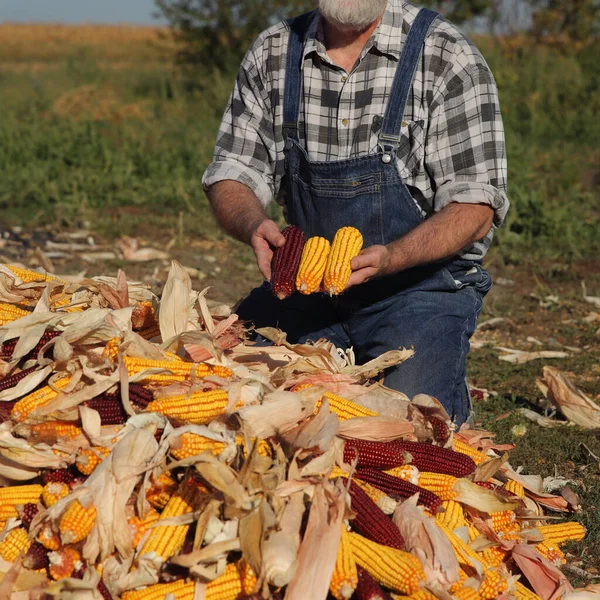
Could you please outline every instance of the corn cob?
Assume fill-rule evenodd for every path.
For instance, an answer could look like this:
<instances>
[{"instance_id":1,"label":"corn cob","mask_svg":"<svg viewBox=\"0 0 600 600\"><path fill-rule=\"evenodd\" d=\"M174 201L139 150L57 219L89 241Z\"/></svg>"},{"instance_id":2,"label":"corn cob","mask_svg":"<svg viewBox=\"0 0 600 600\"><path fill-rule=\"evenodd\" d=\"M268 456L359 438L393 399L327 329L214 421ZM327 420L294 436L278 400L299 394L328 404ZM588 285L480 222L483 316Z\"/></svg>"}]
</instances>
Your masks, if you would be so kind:
<instances>
[{"instance_id":1,"label":"corn cob","mask_svg":"<svg viewBox=\"0 0 600 600\"><path fill-rule=\"evenodd\" d=\"M508 589L508 582L505 576L501 572L501 571L495 568L488 568L485 572L483 580L478 590L482 600L493 600Z\"/></svg>"},{"instance_id":2,"label":"corn cob","mask_svg":"<svg viewBox=\"0 0 600 600\"><path fill-rule=\"evenodd\" d=\"M91 505L86 509L76 498L62 516L59 525L59 529L63 543L67 544L76 543L86 538L92 530L95 524L97 512L95 507Z\"/></svg>"},{"instance_id":3,"label":"corn cob","mask_svg":"<svg viewBox=\"0 0 600 600\"><path fill-rule=\"evenodd\" d=\"M240 435L236 435L235 442L237 446L243 446L243 452L244 456L246 459L251 451L257 452L256 453L261 456L272 456L272 452L270 444L266 440L262 439L252 438L250 441L250 446L247 445L244 436Z\"/></svg>"},{"instance_id":4,"label":"corn cob","mask_svg":"<svg viewBox=\"0 0 600 600\"><path fill-rule=\"evenodd\" d=\"M85 406L98 412L102 425L122 424L126 422L129 416L120 400L120 394L116 394L114 399L107 394L103 394L83 403Z\"/></svg>"},{"instance_id":5,"label":"corn cob","mask_svg":"<svg viewBox=\"0 0 600 600\"><path fill-rule=\"evenodd\" d=\"M395 510L398 504L399 503L379 489L363 481L354 478L353 480L369 497L386 515L391 515ZM336 466L333 469L330 476L331 479L338 477L346 479L349 477L349 474Z\"/></svg>"},{"instance_id":6,"label":"corn cob","mask_svg":"<svg viewBox=\"0 0 600 600\"><path fill-rule=\"evenodd\" d=\"M130 377L149 369L157 369L169 371L171 374L149 374L141 379L144 381L179 381L193 379L199 379L211 375L225 378L233 376L231 370L226 367L218 365L210 365L206 363L192 363L179 360L159 360L147 359L125 356L123 359Z\"/></svg>"},{"instance_id":7,"label":"corn cob","mask_svg":"<svg viewBox=\"0 0 600 600\"><path fill-rule=\"evenodd\" d=\"M468 566L469 567L473 567L478 564L483 564L482 557L475 552L467 543L460 538L452 531L442 524L438 523L438 527L443 531L450 542L458 560L459 564ZM476 532L479 536L479 531Z\"/></svg>"},{"instance_id":8,"label":"corn cob","mask_svg":"<svg viewBox=\"0 0 600 600\"><path fill-rule=\"evenodd\" d=\"M356 515L351 524L354 529L369 539L379 544L389 546L393 548L400 549L404 548L404 541L398 528L369 497L353 480L349 487L349 492L351 499L351 506Z\"/></svg>"},{"instance_id":9,"label":"corn cob","mask_svg":"<svg viewBox=\"0 0 600 600\"><path fill-rule=\"evenodd\" d=\"M555 543L543 541L539 543L535 546L535 550L550 562L557 566L562 566L560 565L566 564L566 558L562 550Z\"/></svg>"},{"instance_id":10,"label":"corn cob","mask_svg":"<svg viewBox=\"0 0 600 600\"><path fill-rule=\"evenodd\" d=\"M342 533L337 555L336 562L330 585L330 593L338 600L347 599L351 597L358 584L358 579L357 566L350 545L349 534L344 525L342 528Z\"/></svg>"},{"instance_id":11,"label":"corn cob","mask_svg":"<svg viewBox=\"0 0 600 600\"><path fill-rule=\"evenodd\" d=\"M24 283L37 282L59 281L66 284L63 280L56 276L45 272L40 272L22 268L7 264L1 265L7 268L18 278Z\"/></svg>"},{"instance_id":12,"label":"corn cob","mask_svg":"<svg viewBox=\"0 0 600 600\"><path fill-rule=\"evenodd\" d=\"M482 464L490 460L489 456L466 443L454 437L453 442L453 448L455 452L463 454L470 457L474 461L476 465Z\"/></svg>"},{"instance_id":13,"label":"corn cob","mask_svg":"<svg viewBox=\"0 0 600 600\"><path fill-rule=\"evenodd\" d=\"M418 480L419 472L417 468L412 465L403 465L390 469L384 470L383 472L396 478L403 479L401 480L409 481L417 486Z\"/></svg>"},{"instance_id":14,"label":"corn cob","mask_svg":"<svg viewBox=\"0 0 600 600\"><path fill-rule=\"evenodd\" d=\"M393 594L392 596L393 600L437 600L437 597L429 591L423 590L421 589L414 593L409 595L397 595Z\"/></svg>"},{"instance_id":15,"label":"corn cob","mask_svg":"<svg viewBox=\"0 0 600 600\"><path fill-rule=\"evenodd\" d=\"M57 533L52 530L51 526L48 523L43 526L38 535L37 539L41 545L45 548L49 550L58 550L62 545L60 537Z\"/></svg>"},{"instance_id":16,"label":"corn cob","mask_svg":"<svg viewBox=\"0 0 600 600\"><path fill-rule=\"evenodd\" d=\"M152 340L155 338L160 338L161 334L160 331L160 327L158 323L154 325L138 330L136 333L146 340ZM158 342L162 340L160 340L154 340Z\"/></svg>"},{"instance_id":17,"label":"corn cob","mask_svg":"<svg viewBox=\"0 0 600 600\"><path fill-rule=\"evenodd\" d=\"M58 550L50 552L48 556L49 564L49 574L53 579L58 580L70 577L76 570L80 569L82 565L80 553L73 547L64 547Z\"/></svg>"},{"instance_id":18,"label":"corn cob","mask_svg":"<svg viewBox=\"0 0 600 600\"><path fill-rule=\"evenodd\" d=\"M97 446L81 449L75 460L76 468L84 475L89 476L104 459L110 454L110 450L108 448Z\"/></svg>"},{"instance_id":19,"label":"corn cob","mask_svg":"<svg viewBox=\"0 0 600 600\"><path fill-rule=\"evenodd\" d=\"M378 544L356 533L350 533L351 546L357 565L368 571L373 578L386 587L399 592L410 594L418 591L420 582L426 578L421 563L415 556L401 550Z\"/></svg>"},{"instance_id":20,"label":"corn cob","mask_svg":"<svg viewBox=\"0 0 600 600\"><path fill-rule=\"evenodd\" d=\"M186 432L176 438L171 446L170 451L171 455L177 460L182 460L191 456L195 456L207 451L214 456L219 455L226 447L225 443L213 440L197 434Z\"/></svg>"},{"instance_id":21,"label":"corn cob","mask_svg":"<svg viewBox=\"0 0 600 600\"><path fill-rule=\"evenodd\" d=\"M522 484L514 480L510 480L505 483L503 487L507 492L520 498L525 498L525 492L524 488Z\"/></svg>"},{"instance_id":22,"label":"corn cob","mask_svg":"<svg viewBox=\"0 0 600 600\"><path fill-rule=\"evenodd\" d=\"M168 597L177 600L193 600L194 596L195 585L193 581L186 582L183 578L170 583L161 583L149 586L140 590L129 591L122 594L121 597L122 600L163 600Z\"/></svg>"},{"instance_id":23,"label":"corn cob","mask_svg":"<svg viewBox=\"0 0 600 600\"><path fill-rule=\"evenodd\" d=\"M0 326L12 322L29 314L31 314L30 311L24 309L12 304L6 303L0 303Z\"/></svg>"},{"instance_id":24,"label":"corn cob","mask_svg":"<svg viewBox=\"0 0 600 600\"><path fill-rule=\"evenodd\" d=\"M557 524L543 525L538 526L537 528L543 536L543 542L552 542L557 545L570 541L581 541L585 536L586 530L579 522L566 522Z\"/></svg>"},{"instance_id":25,"label":"corn cob","mask_svg":"<svg viewBox=\"0 0 600 600\"><path fill-rule=\"evenodd\" d=\"M482 557L482 561L491 566L500 566L504 562L508 555L508 552L498 547L490 547L481 552Z\"/></svg>"},{"instance_id":26,"label":"corn cob","mask_svg":"<svg viewBox=\"0 0 600 600\"><path fill-rule=\"evenodd\" d=\"M34 349L29 352L25 357L25 358L38 356L39 351L50 341L63 333L60 331L45 331L40 338ZM18 338L14 338L2 343L0 346L0 358L6 360L11 359L18 341Z\"/></svg>"},{"instance_id":27,"label":"corn cob","mask_svg":"<svg viewBox=\"0 0 600 600\"><path fill-rule=\"evenodd\" d=\"M303 294L307 295L315 292L320 288L323 278L327 261L331 246L328 240L324 238L315 236L308 239L304 247L296 279L296 289Z\"/></svg>"},{"instance_id":28,"label":"corn cob","mask_svg":"<svg viewBox=\"0 0 600 600\"><path fill-rule=\"evenodd\" d=\"M453 476L440 473L426 472L419 472L418 485L434 493L443 500L453 500L457 495L455 488L457 482L457 478Z\"/></svg>"},{"instance_id":29,"label":"corn cob","mask_svg":"<svg viewBox=\"0 0 600 600\"><path fill-rule=\"evenodd\" d=\"M134 536L133 537L132 546L134 549L138 545L146 531L155 523L158 521L160 514L152 507L146 514L143 519L137 516L132 517L128 519L128 524L132 527Z\"/></svg>"},{"instance_id":30,"label":"corn cob","mask_svg":"<svg viewBox=\"0 0 600 600\"><path fill-rule=\"evenodd\" d=\"M146 498L153 507L157 509L163 509L177 489L177 484L175 480L171 478L168 473L162 473L158 478L151 477L151 485L146 492Z\"/></svg>"},{"instance_id":31,"label":"corn cob","mask_svg":"<svg viewBox=\"0 0 600 600\"><path fill-rule=\"evenodd\" d=\"M16 403L11 412L12 418L17 421L23 421L29 416L31 412L40 407L45 405L58 396L61 391L68 386L71 381L71 377L66 376L55 382L52 387L47 385L27 395Z\"/></svg>"},{"instance_id":32,"label":"corn cob","mask_svg":"<svg viewBox=\"0 0 600 600\"><path fill-rule=\"evenodd\" d=\"M48 555L48 550L43 545L36 541L33 541L29 547L29 548L22 560L22 564L24 568L32 570L37 570L46 568L49 564Z\"/></svg>"},{"instance_id":33,"label":"corn cob","mask_svg":"<svg viewBox=\"0 0 600 600\"><path fill-rule=\"evenodd\" d=\"M170 498L163 511L156 527L152 529L138 556L149 555L160 558L163 562L167 560L181 549L184 543L186 535L189 529L189 525L160 525L160 521L177 516L190 513L198 508L204 495L203 490L190 479L182 483L174 495Z\"/></svg>"},{"instance_id":34,"label":"corn cob","mask_svg":"<svg viewBox=\"0 0 600 600\"><path fill-rule=\"evenodd\" d=\"M452 593L453 597L457 600L481 600L481 597L478 591L471 587L464 586L457 590Z\"/></svg>"},{"instance_id":35,"label":"corn cob","mask_svg":"<svg viewBox=\"0 0 600 600\"><path fill-rule=\"evenodd\" d=\"M332 295L337 295L342 293L346 287L348 281L352 272L350 264L351 260L360 253L363 245L363 239L361 234L355 227L343 227L336 232L327 260L323 280L323 286L326 292Z\"/></svg>"},{"instance_id":36,"label":"corn cob","mask_svg":"<svg viewBox=\"0 0 600 600\"><path fill-rule=\"evenodd\" d=\"M137 331L138 330L154 326L158 324L153 304L151 301L145 301L143 302L137 302L133 308L131 320L133 330Z\"/></svg>"},{"instance_id":37,"label":"corn cob","mask_svg":"<svg viewBox=\"0 0 600 600\"><path fill-rule=\"evenodd\" d=\"M59 482L50 482L45 485L42 492L42 500L47 508L48 507L52 506L58 502L62 498L67 496L70 492L70 488L67 484Z\"/></svg>"},{"instance_id":38,"label":"corn cob","mask_svg":"<svg viewBox=\"0 0 600 600\"><path fill-rule=\"evenodd\" d=\"M325 392L322 398L317 402L316 411L319 410L324 400L327 399L330 409L330 411L336 414L341 421L357 417L378 416L378 414L359 404L345 399L330 392Z\"/></svg>"},{"instance_id":39,"label":"corn cob","mask_svg":"<svg viewBox=\"0 0 600 600\"><path fill-rule=\"evenodd\" d=\"M113 596L112 595L106 586L106 585L101 579L96 588L98 592L103 599L104 600L113 600Z\"/></svg>"},{"instance_id":40,"label":"corn cob","mask_svg":"<svg viewBox=\"0 0 600 600\"><path fill-rule=\"evenodd\" d=\"M38 507L36 503L27 503L18 508L18 515L21 520L23 526L28 532L32 522L35 517L39 511Z\"/></svg>"},{"instance_id":41,"label":"corn cob","mask_svg":"<svg viewBox=\"0 0 600 600\"><path fill-rule=\"evenodd\" d=\"M12 388L20 381L35 371L38 367L31 367L23 370L18 373L0 379L0 391ZM17 401L2 401L2 406L10 407L11 412Z\"/></svg>"},{"instance_id":42,"label":"corn cob","mask_svg":"<svg viewBox=\"0 0 600 600\"><path fill-rule=\"evenodd\" d=\"M42 479L45 484L52 482L60 482L65 483L69 485L73 484L75 480L73 473L68 469L58 469L54 470L50 470L46 471L42 474Z\"/></svg>"},{"instance_id":43,"label":"corn cob","mask_svg":"<svg viewBox=\"0 0 600 600\"><path fill-rule=\"evenodd\" d=\"M271 285L273 293L281 300L289 296L294 292L296 279L303 251L305 240L304 233L297 226L290 225L281 232L285 239L285 243L274 250L271 265Z\"/></svg>"},{"instance_id":44,"label":"corn cob","mask_svg":"<svg viewBox=\"0 0 600 600\"><path fill-rule=\"evenodd\" d=\"M428 416L427 420L431 426L433 431L433 437L436 442L441 444L445 444L449 440L451 433L450 429L447 423L442 419L438 417L434 416Z\"/></svg>"},{"instance_id":45,"label":"corn cob","mask_svg":"<svg viewBox=\"0 0 600 600\"><path fill-rule=\"evenodd\" d=\"M28 432L27 438L32 443L44 443L49 445L53 445L60 440L72 439L82 434L83 430L71 421L54 420L51 420L29 425L26 428Z\"/></svg>"},{"instance_id":46,"label":"corn cob","mask_svg":"<svg viewBox=\"0 0 600 600\"><path fill-rule=\"evenodd\" d=\"M31 541L26 530L22 526L11 530L0 544L0 557L9 562L13 562L22 552L26 553L31 545Z\"/></svg>"},{"instance_id":47,"label":"corn cob","mask_svg":"<svg viewBox=\"0 0 600 600\"><path fill-rule=\"evenodd\" d=\"M355 439L345 441L344 450L344 462L351 463L358 458L358 466L363 467L369 467L385 469L390 469L404 464L404 454L397 444Z\"/></svg>"},{"instance_id":48,"label":"corn cob","mask_svg":"<svg viewBox=\"0 0 600 600\"><path fill-rule=\"evenodd\" d=\"M493 491L499 488L493 483L489 481L477 481L476 485Z\"/></svg>"},{"instance_id":49,"label":"corn cob","mask_svg":"<svg viewBox=\"0 0 600 600\"><path fill-rule=\"evenodd\" d=\"M195 392L187 395L169 396L160 398L150 403L146 409L149 412L157 412L171 418L190 423L199 424L207 423L224 413L228 403L228 394L226 390L219 388L205 392Z\"/></svg>"},{"instance_id":50,"label":"corn cob","mask_svg":"<svg viewBox=\"0 0 600 600\"><path fill-rule=\"evenodd\" d=\"M431 513L435 514L440 507L442 501L439 496L428 490L417 486L407 481L392 476L375 469L359 469L356 473L357 478L370 484L385 492L394 498L397 497L405 499L417 493L419 493L418 504L427 508Z\"/></svg>"},{"instance_id":51,"label":"corn cob","mask_svg":"<svg viewBox=\"0 0 600 600\"><path fill-rule=\"evenodd\" d=\"M438 512L436 515L436 522L445 526L452 531L457 528L465 525L466 523L463 509L461 504L452 500L446 500L442 502L442 506L445 510L445 512Z\"/></svg>"},{"instance_id":52,"label":"corn cob","mask_svg":"<svg viewBox=\"0 0 600 600\"><path fill-rule=\"evenodd\" d=\"M515 581L515 592L517 600L542 600L540 596L535 593L524 586L520 581Z\"/></svg>"},{"instance_id":53,"label":"corn cob","mask_svg":"<svg viewBox=\"0 0 600 600\"><path fill-rule=\"evenodd\" d=\"M40 499L43 489L41 485L33 484L30 485L16 486L0 488L0 521L6 521L12 517L18 517L17 506L36 502Z\"/></svg>"},{"instance_id":54,"label":"corn cob","mask_svg":"<svg viewBox=\"0 0 600 600\"><path fill-rule=\"evenodd\" d=\"M499 532L503 532L514 531L520 529L518 522L516 522L516 516L513 510L507 510L505 511L489 513L494 531Z\"/></svg>"},{"instance_id":55,"label":"corn cob","mask_svg":"<svg viewBox=\"0 0 600 600\"><path fill-rule=\"evenodd\" d=\"M367 570L359 566L358 569L358 583L355 595L357 600L391 600L391 596L384 591L376 580L371 576Z\"/></svg>"},{"instance_id":56,"label":"corn cob","mask_svg":"<svg viewBox=\"0 0 600 600\"><path fill-rule=\"evenodd\" d=\"M401 441L395 442L403 452L408 453L412 456L411 463L421 471L428 471L442 473L458 477L464 477L470 474L475 470L476 466L473 460L467 456L449 449L417 442Z\"/></svg>"}]
</instances>

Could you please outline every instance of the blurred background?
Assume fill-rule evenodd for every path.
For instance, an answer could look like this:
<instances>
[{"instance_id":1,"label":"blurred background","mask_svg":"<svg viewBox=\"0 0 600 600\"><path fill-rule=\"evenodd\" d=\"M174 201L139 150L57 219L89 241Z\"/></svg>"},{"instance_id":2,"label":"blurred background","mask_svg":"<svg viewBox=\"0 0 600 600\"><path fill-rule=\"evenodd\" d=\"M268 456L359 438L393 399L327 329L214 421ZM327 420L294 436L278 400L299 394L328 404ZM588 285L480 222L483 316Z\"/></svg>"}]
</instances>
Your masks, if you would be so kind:
<instances>
[{"instance_id":1,"label":"blurred background","mask_svg":"<svg viewBox=\"0 0 600 600\"><path fill-rule=\"evenodd\" d=\"M161 290L172 257L187 267L196 288L212 286L211 297L233 303L260 281L251 251L220 233L209 212L200 179L211 157L216 131L243 52L257 33L272 22L313 8L314 3L300 0L103 0L0 0L0 260L56 272L115 275L119 268ZM564 426L558 436L524 418L523 407L542 413L549 408L536 382L545 363L566 371L578 387L598 401L600 386L600 60L598 49L600 5L597 0L444 0L432 6L463 27L483 52L498 82L507 139L511 211L486 260L496 283L486 301L469 359L470 379L475 391L478 424L497 432L501 441L520 440L510 462L543 475L563 474L582 486L583 519L591 533L584 544L570 548L574 562L594 576L600 567L600 436ZM575 572L574 583L582 583L586 577Z\"/></svg>"}]
</instances>

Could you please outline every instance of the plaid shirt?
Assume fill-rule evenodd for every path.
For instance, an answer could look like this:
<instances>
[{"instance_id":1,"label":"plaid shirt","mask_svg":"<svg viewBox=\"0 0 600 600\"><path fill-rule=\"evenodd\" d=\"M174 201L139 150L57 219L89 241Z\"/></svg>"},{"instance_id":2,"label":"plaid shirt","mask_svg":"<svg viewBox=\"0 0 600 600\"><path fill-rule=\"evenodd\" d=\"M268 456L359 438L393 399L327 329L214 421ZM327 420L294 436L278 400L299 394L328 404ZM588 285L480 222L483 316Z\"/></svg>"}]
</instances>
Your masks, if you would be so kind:
<instances>
[{"instance_id":1,"label":"plaid shirt","mask_svg":"<svg viewBox=\"0 0 600 600\"><path fill-rule=\"evenodd\" d=\"M506 161L504 135L495 81L484 59L473 45L454 25L439 19L430 30L408 99L401 130L402 138L397 156L397 169L425 217L437 212L452 202L489 204L495 211L494 226L500 226L510 205L506 196ZM311 161L332 161L359 157L378 152L378 135L396 68L406 34L419 9L408 2L389 0L384 16L363 50L352 72L347 73L327 57L320 14L312 19L307 31L302 64L303 96L300 106L299 137ZM268 29L257 38L245 56L219 130L213 159L203 176L204 189L221 180L236 180L248 186L266 207L275 196L281 204L286 203L281 183L284 170L283 109L282 105L289 26L283 22ZM493 227L485 239L464 250L460 257L480 260L492 241Z\"/></svg>"}]
</instances>

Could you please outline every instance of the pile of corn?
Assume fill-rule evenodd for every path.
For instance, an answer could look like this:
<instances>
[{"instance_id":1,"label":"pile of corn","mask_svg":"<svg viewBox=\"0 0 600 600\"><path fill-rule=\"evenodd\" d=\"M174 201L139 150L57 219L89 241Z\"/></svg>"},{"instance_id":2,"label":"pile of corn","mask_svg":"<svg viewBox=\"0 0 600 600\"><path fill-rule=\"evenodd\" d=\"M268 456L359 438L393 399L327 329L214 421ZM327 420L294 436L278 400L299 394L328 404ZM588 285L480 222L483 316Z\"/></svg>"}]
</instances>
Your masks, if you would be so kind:
<instances>
[{"instance_id":1,"label":"pile of corn","mask_svg":"<svg viewBox=\"0 0 600 600\"><path fill-rule=\"evenodd\" d=\"M19 568L12 592L29 591L30 597L84 595L89 598L234 600L277 597L296 600L411 598L415 600L547 599L548 577L568 600L570 587L558 568L566 562L561 546L586 535L579 522L548 519L537 501L542 498L504 462L453 431L441 408L412 410L409 420L382 416L375 410L337 394L335 373L318 373L306 358L310 347L296 348L299 359L283 384L281 366L296 351L289 344L271 367L267 353L251 360L251 345L243 341L232 317L218 307L211 316L202 295L180 286L193 300L179 334L163 341L172 324L157 318L159 301L141 286L107 278L70 283L57 277L1 265L0 337L2 422L0 428L0 575ZM387 429L387 442L372 441L366 431L381 422ZM405 424L407 433L393 438L388 429ZM544 590L536 579L536 567L545 571ZM192 361L209 346L207 362ZM182 282L172 270L171 291ZM356 377L352 389L369 383Z\"/></svg>"}]
</instances>

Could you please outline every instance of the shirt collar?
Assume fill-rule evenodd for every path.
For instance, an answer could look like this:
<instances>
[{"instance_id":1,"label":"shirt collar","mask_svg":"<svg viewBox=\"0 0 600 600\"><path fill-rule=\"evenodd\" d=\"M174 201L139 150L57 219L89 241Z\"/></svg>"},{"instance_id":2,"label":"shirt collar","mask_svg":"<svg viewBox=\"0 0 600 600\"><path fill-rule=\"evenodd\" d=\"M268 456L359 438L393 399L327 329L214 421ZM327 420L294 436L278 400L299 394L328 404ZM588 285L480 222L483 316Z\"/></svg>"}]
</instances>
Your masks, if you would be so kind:
<instances>
[{"instance_id":1,"label":"shirt collar","mask_svg":"<svg viewBox=\"0 0 600 600\"><path fill-rule=\"evenodd\" d=\"M401 38L403 19L402 0L389 0L385 12L380 22L365 46L363 55L375 48L381 53L399 59L402 45ZM323 31L322 18L317 9L310 22L305 37L305 44L302 59L303 63L308 55L314 52L323 60L331 62L327 56Z\"/></svg>"}]
</instances>

